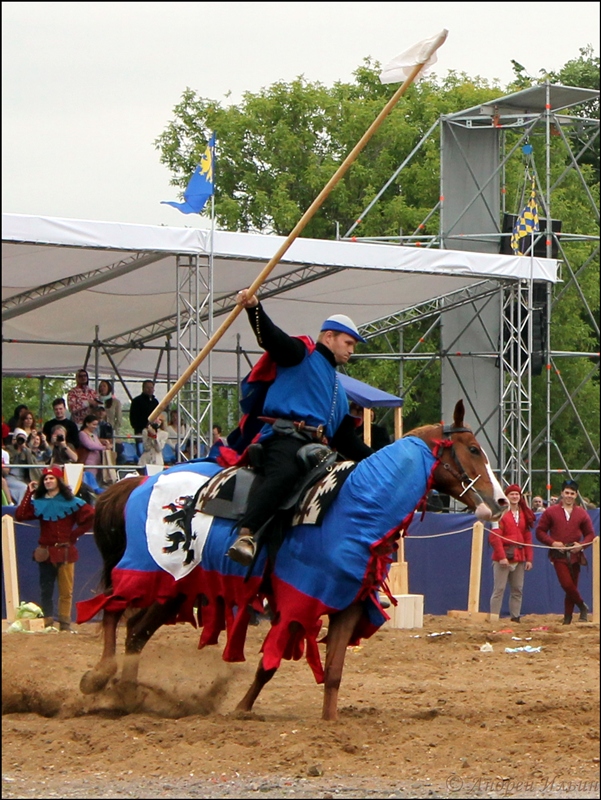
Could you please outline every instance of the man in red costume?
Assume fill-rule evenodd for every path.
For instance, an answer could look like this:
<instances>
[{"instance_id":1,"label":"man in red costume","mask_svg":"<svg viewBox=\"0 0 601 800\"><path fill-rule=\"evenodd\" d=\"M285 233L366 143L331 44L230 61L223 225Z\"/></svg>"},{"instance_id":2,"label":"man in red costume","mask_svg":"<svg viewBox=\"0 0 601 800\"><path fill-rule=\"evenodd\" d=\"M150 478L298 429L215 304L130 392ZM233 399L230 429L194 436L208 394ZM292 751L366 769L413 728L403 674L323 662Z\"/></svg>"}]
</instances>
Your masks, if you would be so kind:
<instances>
[{"instance_id":1,"label":"man in red costume","mask_svg":"<svg viewBox=\"0 0 601 800\"><path fill-rule=\"evenodd\" d=\"M492 559L493 563L494 585L490 603L490 613L499 616L506 585L510 585L509 609L512 622L520 623L524 577L524 573L532 568L533 555L531 529L535 522L535 515L527 505L518 484L512 484L504 491L511 506L500 519L498 529L490 531L489 542L493 549Z\"/></svg>"},{"instance_id":2,"label":"man in red costume","mask_svg":"<svg viewBox=\"0 0 601 800\"><path fill-rule=\"evenodd\" d=\"M536 536L539 541L550 547L549 556L553 564L560 584L565 593L563 624L571 624L574 607L578 607L580 614L578 622L588 622L588 608L577 589L581 565L587 563L582 550L584 546L592 542L595 535L591 520L587 512L575 504L578 494L578 483L573 480L565 480L562 485L562 490L558 502L549 506L541 516L536 531Z\"/></svg>"},{"instance_id":3,"label":"man in red costume","mask_svg":"<svg viewBox=\"0 0 601 800\"><path fill-rule=\"evenodd\" d=\"M16 521L38 519L40 524L39 545L34 552L34 560L38 561L42 609L47 627L53 627L54 619L53 595L55 583L58 582L58 618L61 631L71 631L71 614L75 563L78 559L78 552L75 543L82 534L93 529L94 509L75 495L65 482L62 468L55 465L42 470L42 480L39 485L35 481L31 482L15 514Z\"/></svg>"}]
</instances>

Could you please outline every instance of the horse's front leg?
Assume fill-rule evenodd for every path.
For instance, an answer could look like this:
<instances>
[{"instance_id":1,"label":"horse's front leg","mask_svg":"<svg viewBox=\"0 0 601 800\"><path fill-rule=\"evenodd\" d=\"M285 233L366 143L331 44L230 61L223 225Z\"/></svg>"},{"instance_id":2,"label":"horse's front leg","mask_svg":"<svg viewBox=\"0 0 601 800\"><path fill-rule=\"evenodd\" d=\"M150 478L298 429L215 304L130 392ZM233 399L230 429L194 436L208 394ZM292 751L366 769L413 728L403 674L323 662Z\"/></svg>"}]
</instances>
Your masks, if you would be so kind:
<instances>
[{"instance_id":1,"label":"horse's front leg","mask_svg":"<svg viewBox=\"0 0 601 800\"><path fill-rule=\"evenodd\" d=\"M254 680L249 689L237 706L235 710L239 712L250 712L257 698L265 685L269 682L276 672L277 668L269 670L264 669L263 664L263 658L261 658L255 676ZM290 630L291 635L299 634L300 629L297 623L291 623Z\"/></svg>"},{"instance_id":2,"label":"horse's front leg","mask_svg":"<svg viewBox=\"0 0 601 800\"><path fill-rule=\"evenodd\" d=\"M101 658L97 665L82 676L80 683L80 691L84 694L91 694L102 690L117 670L116 651L116 632L118 623L124 611L111 612L104 610L102 626L103 636L103 650Z\"/></svg>"},{"instance_id":3,"label":"horse's front leg","mask_svg":"<svg viewBox=\"0 0 601 800\"><path fill-rule=\"evenodd\" d=\"M128 620L125 647L125 658L121 678L121 682L137 683L138 675L140 654L147 643L156 631L171 617L176 614L185 598L183 594L170 599L164 603L154 602L147 608L142 609Z\"/></svg>"},{"instance_id":4,"label":"horse's front leg","mask_svg":"<svg viewBox=\"0 0 601 800\"><path fill-rule=\"evenodd\" d=\"M248 712L252 710L253 705L263 688L271 679L277 670L276 668L269 670L263 669L263 658L261 658L255 676L254 680L249 689L242 699L236 707L236 711L243 712Z\"/></svg>"},{"instance_id":5,"label":"horse's front leg","mask_svg":"<svg viewBox=\"0 0 601 800\"><path fill-rule=\"evenodd\" d=\"M338 695L347 647L351 639L354 630L362 614L362 607L356 603L343 610L330 616L327 638L325 667L324 674L324 697L322 715L322 719L334 722L337 718Z\"/></svg>"},{"instance_id":6,"label":"horse's front leg","mask_svg":"<svg viewBox=\"0 0 601 800\"><path fill-rule=\"evenodd\" d=\"M184 595L180 595L176 598L172 598L163 604L155 601L150 607L141 610L128 620L125 647L125 654L121 678L116 688L125 709L131 713L136 711L143 699L138 690L138 678L140 655L145 646L155 632L176 613L184 599Z\"/></svg>"}]
</instances>

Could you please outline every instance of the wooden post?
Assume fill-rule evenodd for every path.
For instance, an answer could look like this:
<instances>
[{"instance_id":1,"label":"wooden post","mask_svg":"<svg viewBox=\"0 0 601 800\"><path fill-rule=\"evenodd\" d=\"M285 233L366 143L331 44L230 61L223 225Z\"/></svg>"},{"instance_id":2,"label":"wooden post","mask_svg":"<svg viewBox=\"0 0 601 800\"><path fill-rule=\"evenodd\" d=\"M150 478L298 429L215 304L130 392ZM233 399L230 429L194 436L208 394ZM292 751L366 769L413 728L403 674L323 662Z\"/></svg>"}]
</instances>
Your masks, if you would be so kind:
<instances>
[{"instance_id":1,"label":"wooden post","mask_svg":"<svg viewBox=\"0 0 601 800\"><path fill-rule=\"evenodd\" d=\"M471 558L468 597L468 611L473 614L479 612L479 603L483 546L483 538L484 526L480 521L474 523L472 539Z\"/></svg>"},{"instance_id":2,"label":"wooden post","mask_svg":"<svg viewBox=\"0 0 601 800\"><path fill-rule=\"evenodd\" d=\"M592 543L592 612L592 621L598 624L601 620L600 595L600 540L597 535Z\"/></svg>"},{"instance_id":3,"label":"wooden post","mask_svg":"<svg viewBox=\"0 0 601 800\"><path fill-rule=\"evenodd\" d=\"M16 617L16 610L19 605L19 593L16 552L14 529L14 522L13 517L7 514L2 516L2 549L3 571L5 595L6 617L8 623L14 622Z\"/></svg>"},{"instance_id":4,"label":"wooden post","mask_svg":"<svg viewBox=\"0 0 601 800\"><path fill-rule=\"evenodd\" d=\"M363 408L363 428L364 442L367 446L371 447L372 440L371 433L371 408Z\"/></svg>"},{"instance_id":5,"label":"wooden post","mask_svg":"<svg viewBox=\"0 0 601 800\"><path fill-rule=\"evenodd\" d=\"M484 620L495 621L488 613L479 611L479 601L481 582L481 577L484 525L478 521L473 524L470 571L468 594L468 606L467 611L455 610L448 611L447 615L452 617L479 620Z\"/></svg>"},{"instance_id":6,"label":"wooden post","mask_svg":"<svg viewBox=\"0 0 601 800\"><path fill-rule=\"evenodd\" d=\"M394 407L394 436L395 440L402 438L403 432L402 407Z\"/></svg>"},{"instance_id":7,"label":"wooden post","mask_svg":"<svg viewBox=\"0 0 601 800\"><path fill-rule=\"evenodd\" d=\"M408 578L408 564L405 560L404 553L404 539L401 535L399 546L397 561L391 565L388 578L389 587L393 595L409 595Z\"/></svg>"}]
</instances>

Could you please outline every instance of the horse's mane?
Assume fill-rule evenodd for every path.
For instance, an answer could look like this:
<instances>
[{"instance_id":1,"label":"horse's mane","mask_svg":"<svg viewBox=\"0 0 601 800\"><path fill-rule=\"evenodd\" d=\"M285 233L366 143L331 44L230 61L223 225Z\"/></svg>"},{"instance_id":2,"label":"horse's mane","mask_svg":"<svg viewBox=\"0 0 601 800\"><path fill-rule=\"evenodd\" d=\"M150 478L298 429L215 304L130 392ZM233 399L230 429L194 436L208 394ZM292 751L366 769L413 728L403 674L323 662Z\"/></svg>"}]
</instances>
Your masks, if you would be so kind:
<instances>
[{"instance_id":1,"label":"horse's mane","mask_svg":"<svg viewBox=\"0 0 601 800\"><path fill-rule=\"evenodd\" d=\"M103 569L101 579L101 586L104 591L111 587L111 571L119 562L124 554L126 545L125 522L124 510L126 502L133 491L145 478L141 476L137 478L127 478L109 487L98 499L95 507L94 530L94 538L103 560Z\"/></svg>"},{"instance_id":2,"label":"horse's mane","mask_svg":"<svg viewBox=\"0 0 601 800\"><path fill-rule=\"evenodd\" d=\"M415 428L403 434L402 438L413 436L420 438L424 440L428 439L435 431L441 429L441 424L427 424Z\"/></svg>"}]
</instances>

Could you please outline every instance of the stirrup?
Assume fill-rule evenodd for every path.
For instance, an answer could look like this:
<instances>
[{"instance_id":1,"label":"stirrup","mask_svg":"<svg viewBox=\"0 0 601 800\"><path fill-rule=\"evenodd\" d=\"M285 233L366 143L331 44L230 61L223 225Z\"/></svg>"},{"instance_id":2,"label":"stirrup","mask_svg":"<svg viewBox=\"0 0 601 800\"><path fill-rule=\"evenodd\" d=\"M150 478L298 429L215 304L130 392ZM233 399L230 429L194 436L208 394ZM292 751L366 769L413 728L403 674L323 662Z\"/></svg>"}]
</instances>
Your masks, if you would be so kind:
<instances>
[{"instance_id":1,"label":"stirrup","mask_svg":"<svg viewBox=\"0 0 601 800\"><path fill-rule=\"evenodd\" d=\"M256 552L256 543L252 535L244 535L238 537L234 543L227 552L227 556L237 563L247 567L251 565Z\"/></svg>"}]
</instances>

